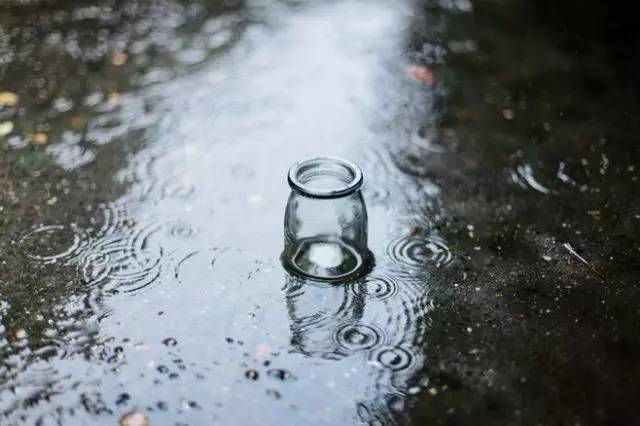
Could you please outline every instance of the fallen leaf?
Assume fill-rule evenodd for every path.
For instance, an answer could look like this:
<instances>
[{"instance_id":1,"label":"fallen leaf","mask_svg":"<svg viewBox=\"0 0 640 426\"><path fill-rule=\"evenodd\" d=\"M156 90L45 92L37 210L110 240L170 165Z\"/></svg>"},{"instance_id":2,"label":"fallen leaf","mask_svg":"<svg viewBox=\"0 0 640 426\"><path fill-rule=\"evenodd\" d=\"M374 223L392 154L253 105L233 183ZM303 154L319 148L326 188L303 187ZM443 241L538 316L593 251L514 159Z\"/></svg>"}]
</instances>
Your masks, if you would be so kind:
<instances>
[{"instance_id":1,"label":"fallen leaf","mask_svg":"<svg viewBox=\"0 0 640 426\"><path fill-rule=\"evenodd\" d=\"M6 91L4 92L0 92L0 106L11 107L16 105L19 101L19 96L12 92Z\"/></svg>"},{"instance_id":2,"label":"fallen leaf","mask_svg":"<svg viewBox=\"0 0 640 426\"><path fill-rule=\"evenodd\" d=\"M117 105L120 100L120 94L116 92L113 92L109 94L107 98L107 103L111 105Z\"/></svg>"},{"instance_id":3,"label":"fallen leaf","mask_svg":"<svg viewBox=\"0 0 640 426\"><path fill-rule=\"evenodd\" d=\"M513 110L505 108L505 109L502 110L502 116L507 120L512 120L515 116L515 114Z\"/></svg>"},{"instance_id":4,"label":"fallen leaf","mask_svg":"<svg viewBox=\"0 0 640 426\"><path fill-rule=\"evenodd\" d=\"M69 118L69 122L72 127L76 129L82 128L85 124L86 124L87 120L85 117L81 116L73 116Z\"/></svg>"},{"instance_id":5,"label":"fallen leaf","mask_svg":"<svg viewBox=\"0 0 640 426\"><path fill-rule=\"evenodd\" d=\"M149 420L143 413L137 412L130 412L123 415L120 420L120 426L149 426L150 424Z\"/></svg>"},{"instance_id":6,"label":"fallen leaf","mask_svg":"<svg viewBox=\"0 0 640 426\"><path fill-rule=\"evenodd\" d=\"M425 66L411 65L408 68L408 72L411 77L416 80L428 83L433 83L435 80L435 75L433 71Z\"/></svg>"},{"instance_id":7,"label":"fallen leaf","mask_svg":"<svg viewBox=\"0 0 640 426\"><path fill-rule=\"evenodd\" d=\"M112 55L112 64L116 66L120 66L125 64L126 63L128 59L128 55L125 53L119 52Z\"/></svg>"},{"instance_id":8,"label":"fallen leaf","mask_svg":"<svg viewBox=\"0 0 640 426\"><path fill-rule=\"evenodd\" d=\"M0 125L0 137L5 136L12 132L14 128L14 124L9 121L5 121L7 122L1 122Z\"/></svg>"},{"instance_id":9,"label":"fallen leaf","mask_svg":"<svg viewBox=\"0 0 640 426\"><path fill-rule=\"evenodd\" d=\"M48 141L48 135L44 133L29 133L31 134L27 134L27 139L28 139L33 143L37 145L43 145L47 143Z\"/></svg>"},{"instance_id":10,"label":"fallen leaf","mask_svg":"<svg viewBox=\"0 0 640 426\"><path fill-rule=\"evenodd\" d=\"M601 219L600 218L601 213L600 210L589 210L588 212L587 210L587 215L588 215L597 220Z\"/></svg>"}]
</instances>

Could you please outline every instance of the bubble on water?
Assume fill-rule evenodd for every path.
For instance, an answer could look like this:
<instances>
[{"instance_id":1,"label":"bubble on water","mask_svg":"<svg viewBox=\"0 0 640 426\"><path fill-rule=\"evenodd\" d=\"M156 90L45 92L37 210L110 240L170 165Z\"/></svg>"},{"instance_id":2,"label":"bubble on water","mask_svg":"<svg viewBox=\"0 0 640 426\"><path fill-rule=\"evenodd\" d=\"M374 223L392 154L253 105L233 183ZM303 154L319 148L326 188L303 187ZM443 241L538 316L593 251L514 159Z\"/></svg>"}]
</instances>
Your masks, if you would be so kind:
<instances>
[{"instance_id":1,"label":"bubble on water","mask_svg":"<svg viewBox=\"0 0 640 426\"><path fill-rule=\"evenodd\" d=\"M34 228L23 235L19 241L19 246L22 252L29 258L46 263L53 263L59 261L63 261L67 262L78 257L86 246L91 242L86 232L73 225L69 226L59 225L43 225Z\"/></svg>"},{"instance_id":2,"label":"bubble on water","mask_svg":"<svg viewBox=\"0 0 640 426\"><path fill-rule=\"evenodd\" d=\"M436 267L446 266L452 262L453 256L449 248L444 241L437 237L429 236L412 235L398 238L392 241L387 247L387 255L393 262L413 268L420 268L433 263Z\"/></svg>"},{"instance_id":3,"label":"bubble on water","mask_svg":"<svg viewBox=\"0 0 640 426\"><path fill-rule=\"evenodd\" d=\"M383 331L373 325L369 325L358 323L353 323L349 324L346 324L336 330L334 337L336 344L341 348L350 352L354 352L368 350L372 349L384 343L384 335Z\"/></svg>"}]
</instances>

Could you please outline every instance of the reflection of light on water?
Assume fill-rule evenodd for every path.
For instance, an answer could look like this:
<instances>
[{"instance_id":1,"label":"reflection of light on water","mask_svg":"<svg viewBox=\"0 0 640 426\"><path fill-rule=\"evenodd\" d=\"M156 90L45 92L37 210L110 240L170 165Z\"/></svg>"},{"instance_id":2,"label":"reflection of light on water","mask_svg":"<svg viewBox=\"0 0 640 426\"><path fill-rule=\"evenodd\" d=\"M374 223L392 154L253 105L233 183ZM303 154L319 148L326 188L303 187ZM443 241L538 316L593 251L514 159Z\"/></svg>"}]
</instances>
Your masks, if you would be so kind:
<instances>
[{"instance_id":1,"label":"reflection of light on water","mask_svg":"<svg viewBox=\"0 0 640 426\"><path fill-rule=\"evenodd\" d=\"M335 267L341 264L343 259L343 255L340 246L336 243L319 243L312 246L309 251L309 257L310 261L322 267L327 268Z\"/></svg>"},{"instance_id":2,"label":"reflection of light on water","mask_svg":"<svg viewBox=\"0 0 640 426\"><path fill-rule=\"evenodd\" d=\"M346 242L336 238L315 237L313 238L306 238L300 241L296 251L293 256L292 265L297 271L303 275L322 279L331 279L344 278L354 273L360 269L363 264L363 259L353 247Z\"/></svg>"},{"instance_id":3,"label":"reflection of light on water","mask_svg":"<svg viewBox=\"0 0 640 426\"><path fill-rule=\"evenodd\" d=\"M548 188L539 183L534 176L531 166L527 164L523 166L518 166L515 172L512 173L511 177L514 182L526 188L527 186L541 193L546 194L550 192Z\"/></svg>"}]
</instances>

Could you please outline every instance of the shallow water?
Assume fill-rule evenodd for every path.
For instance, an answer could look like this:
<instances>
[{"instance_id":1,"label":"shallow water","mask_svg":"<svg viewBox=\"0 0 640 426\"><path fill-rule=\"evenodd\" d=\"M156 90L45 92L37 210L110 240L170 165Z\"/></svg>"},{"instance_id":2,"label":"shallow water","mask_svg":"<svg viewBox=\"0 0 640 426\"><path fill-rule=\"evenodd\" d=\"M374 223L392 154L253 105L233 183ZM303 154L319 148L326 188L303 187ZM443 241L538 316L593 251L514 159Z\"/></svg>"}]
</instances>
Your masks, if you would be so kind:
<instances>
[{"instance_id":1,"label":"shallow water","mask_svg":"<svg viewBox=\"0 0 640 426\"><path fill-rule=\"evenodd\" d=\"M612 41L567 36L545 19L543 5L456 1L231 2L218 4L164 0L151 3L112 1L98 7L90 2L7 3L0 18L0 90L18 93L18 104L0 107L1 144L2 222L0 285L0 408L6 424L116 424L126 412L142 412L154 424L360 424L489 423L504 424L628 422L635 398L638 286L637 144L626 137L636 131L635 101L628 87L638 87L608 47ZM365 171L364 193L369 215L369 243L376 265L365 278L335 286L289 276L278 261L283 248L283 214L289 190L285 175L292 162L322 154L354 159Z\"/></svg>"}]
</instances>

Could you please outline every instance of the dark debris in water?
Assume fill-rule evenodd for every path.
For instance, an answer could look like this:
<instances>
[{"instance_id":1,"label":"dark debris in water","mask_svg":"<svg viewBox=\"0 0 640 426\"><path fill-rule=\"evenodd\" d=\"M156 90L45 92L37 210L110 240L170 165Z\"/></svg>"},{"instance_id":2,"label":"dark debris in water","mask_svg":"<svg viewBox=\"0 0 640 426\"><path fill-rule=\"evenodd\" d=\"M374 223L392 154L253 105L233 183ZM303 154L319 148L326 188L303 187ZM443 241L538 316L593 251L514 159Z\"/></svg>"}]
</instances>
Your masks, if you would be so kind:
<instances>
[{"instance_id":1,"label":"dark debris in water","mask_svg":"<svg viewBox=\"0 0 640 426\"><path fill-rule=\"evenodd\" d=\"M166 338L162 341L163 345L170 347L176 346L178 345L178 341L174 338L173 337L170 337Z\"/></svg>"}]
</instances>

